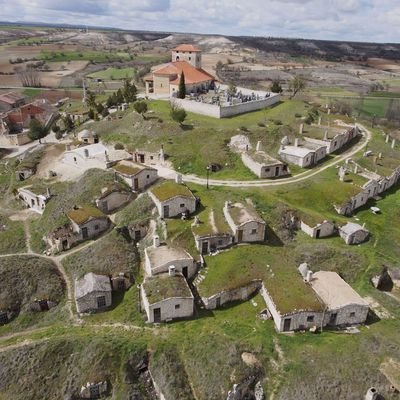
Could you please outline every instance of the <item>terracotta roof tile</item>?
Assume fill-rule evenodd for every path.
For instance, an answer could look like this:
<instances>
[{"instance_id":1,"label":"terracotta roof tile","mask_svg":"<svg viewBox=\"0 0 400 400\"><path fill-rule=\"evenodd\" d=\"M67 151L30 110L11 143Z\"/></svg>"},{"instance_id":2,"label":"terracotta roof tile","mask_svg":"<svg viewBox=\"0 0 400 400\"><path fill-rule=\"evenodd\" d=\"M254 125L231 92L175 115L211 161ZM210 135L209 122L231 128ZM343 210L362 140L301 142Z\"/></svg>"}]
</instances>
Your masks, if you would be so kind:
<instances>
[{"instance_id":1,"label":"terracotta roof tile","mask_svg":"<svg viewBox=\"0 0 400 400\"><path fill-rule=\"evenodd\" d=\"M154 75L162 75L177 76L171 80L171 84L178 84L180 77L181 73L183 72L185 76L185 83L190 84L209 81L215 79L213 76L202 69L198 69L194 67L189 63L185 61L178 61L174 62L171 62L165 65L154 71Z\"/></svg>"},{"instance_id":2,"label":"terracotta roof tile","mask_svg":"<svg viewBox=\"0 0 400 400\"><path fill-rule=\"evenodd\" d=\"M183 44L179 45L171 50L174 51L179 51L196 52L201 52L201 49L198 48L193 45L189 44Z\"/></svg>"}]
</instances>

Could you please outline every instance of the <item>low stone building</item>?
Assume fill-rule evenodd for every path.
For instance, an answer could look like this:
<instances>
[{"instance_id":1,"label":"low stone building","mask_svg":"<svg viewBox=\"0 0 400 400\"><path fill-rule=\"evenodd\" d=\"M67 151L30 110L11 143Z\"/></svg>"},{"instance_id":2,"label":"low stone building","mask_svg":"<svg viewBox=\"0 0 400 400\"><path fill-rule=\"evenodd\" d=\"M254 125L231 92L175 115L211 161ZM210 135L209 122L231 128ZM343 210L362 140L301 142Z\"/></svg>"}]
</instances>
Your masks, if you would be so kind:
<instances>
[{"instance_id":1,"label":"low stone building","mask_svg":"<svg viewBox=\"0 0 400 400\"><path fill-rule=\"evenodd\" d=\"M188 318L192 316L194 312L194 297L183 275L176 272L170 266L170 272L152 277L147 277L141 286L141 298L144 309L147 315L148 322L153 323L157 323L182 318Z\"/></svg>"},{"instance_id":2,"label":"low stone building","mask_svg":"<svg viewBox=\"0 0 400 400\"><path fill-rule=\"evenodd\" d=\"M369 231L365 227L355 223L350 222L345 225L340 227L339 228L339 234L341 238L345 241L345 243L349 245L354 244L359 244L363 242L367 239L369 235Z\"/></svg>"},{"instance_id":3,"label":"low stone building","mask_svg":"<svg viewBox=\"0 0 400 400\"><path fill-rule=\"evenodd\" d=\"M18 168L15 173L15 176L18 181L23 181L34 175L36 171L35 172L35 168L25 167L20 167L22 168Z\"/></svg>"},{"instance_id":4,"label":"low stone building","mask_svg":"<svg viewBox=\"0 0 400 400\"><path fill-rule=\"evenodd\" d=\"M94 207L90 206L83 206L81 207L77 207L67 213L67 215L72 225L73 231L81 236L82 240L90 239L99 235L106 230L107 230L110 224L109 220L101 211Z\"/></svg>"},{"instance_id":5,"label":"low stone building","mask_svg":"<svg viewBox=\"0 0 400 400\"><path fill-rule=\"evenodd\" d=\"M327 271L318 271L313 274L310 283L313 290L325 305L324 326L336 327L352 325L365 323L368 315L369 309L368 303L362 299L360 295L335 272Z\"/></svg>"},{"instance_id":6,"label":"low stone building","mask_svg":"<svg viewBox=\"0 0 400 400\"><path fill-rule=\"evenodd\" d=\"M40 214L43 214L46 204L51 197L50 189L46 188L47 189L36 187L30 186L28 187L21 188L17 190L18 194L18 198L22 200L26 206L28 208Z\"/></svg>"},{"instance_id":7,"label":"low stone building","mask_svg":"<svg viewBox=\"0 0 400 400\"><path fill-rule=\"evenodd\" d=\"M258 151L252 152L248 151L241 154L241 158L244 165L251 170L254 174L260 178L275 178L290 175L290 170L286 164L270 156L263 151Z\"/></svg>"},{"instance_id":8,"label":"low stone building","mask_svg":"<svg viewBox=\"0 0 400 400\"><path fill-rule=\"evenodd\" d=\"M112 302L112 289L110 279L108 276L93 274L95 273L90 272L80 279L75 281L75 300L78 313L85 313L98 311L102 311L111 306Z\"/></svg>"},{"instance_id":9,"label":"low stone building","mask_svg":"<svg viewBox=\"0 0 400 400\"><path fill-rule=\"evenodd\" d=\"M111 277L111 282L112 290L115 291L123 291L127 290L131 287L135 280L132 274L121 272L119 272L119 273Z\"/></svg>"},{"instance_id":10,"label":"low stone building","mask_svg":"<svg viewBox=\"0 0 400 400\"><path fill-rule=\"evenodd\" d=\"M78 139L81 143L88 144L94 144L99 143L99 138L97 134L93 131L89 129L84 129L78 133Z\"/></svg>"},{"instance_id":11,"label":"low stone building","mask_svg":"<svg viewBox=\"0 0 400 400\"><path fill-rule=\"evenodd\" d=\"M116 174L116 175L120 177L136 192L142 191L153 183L158 179L158 173L156 169L128 161L121 161L112 167Z\"/></svg>"},{"instance_id":12,"label":"low stone building","mask_svg":"<svg viewBox=\"0 0 400 400\"><path fill-rule=\"evenodd\" d=\"M334 223L330 221L325 220L321 220L318 218L308 214L301 213L299 217L300 219L300 229L305 233L311 237L316 239L326 237L333 235L336 231L336 227Z\"/></svg>"},{"instance_id":13,"label":"low stone building","mask_svg":"<svg viewBox=\"0 0 400 400\"><path fill-rule=\"evenodd\" d=\"M216 219L214 210L210 210L208 217L205 221L201 221L195 216L195 221L192 225L192 230L197 250L203 255L208 254L227 247L233 244L233 238L228 225L224 219L222 212L220 217Z\"/></svg>"},{"instance_id":14,"label":"low stone building","mask_svg":"<svg viewBox=\"0 0 400 400\"><path fill-rule=\"evenodd\" d=\"M167 218L192 214L196 209L196 198L186 185L170 181L165 181L160 185L153 188L149 191L149 194L157 208L161 218Z\"/></svg>"},{"instance_id":15,"label":"low stone building","mask_svg":"<svg viewBox=\"0 0 400 400\"><path fill-rule=\"evenodd\" d=\"M252 205L248 204L244 205L241 203L237 203L233 204L226 202L223 210L225 218L232 231L234 238L234 242L238 243L245 242L261 242L265 240L265 236L266 224L264 220L260 218Z\"/></svg>"},{"instance_id":16,"label":"low stone building","mask_svg":"<svg viewBox=\"0 0 400 400\"><path fill-rule=\"evenodd\" d=\"M96 198L95 202L98 209L105 213L111 213L127 204L132 199L133 195L129 192L116 185L111 185L111 186L103 188L100 196Z\"/></svg>"},{"instance_id":17,"label":"low stone building","mask_svg":"<svg viewBox=\"0 0 400 400\"><path fill-rule=\"evenodd\" d=\"M296 165L303 168L311 167L315 165L324 158L326 157L327 151L326 146L322 146L318 144L314 144L309 142L308 141L301 145L300 146L297 138L293 146L289 145L282 145L279 151L280 158L285 161Z\"/></svg>"},{"instance_id":18,"label":"low stone building","mask_svg":"<svg viewBox=\"0 0 400 400\"><path fill-rule=\"evenodd\" d=\"M5 112L9 111L13 109L17 109L25 104L25 100L24 96L14 92L9 92L4 94L0 95L0 112Z\"/></svg>"},{"instance_id":19,"label":"low stone building","mask_svg":"<svg viewBox=\"0 0 400 400\"><path fill-rule=\"evenodd\" d=\"M107 395L108 389L108 385L107 381L102 381L95 383L91 382L87 382L86 384L81 387L80 394L80 399L98 399L102 397Z\"/></svg>"},{"instance_id":20,"label":"low stone building","mask_svg":"<svg viewBox=\"0 0 400 400\"><path fill-rule=\"evenodd\" d=\"M186 251L182 249L171 247L165 244L161 245L158 236L155 236L153 240L153 246L145 248L145 271L148 276L152 276L169 271L169 267L174 266L175 270L183 275L187 279L191 278L196 272L196 266L193 257Z\"/></svg>"}]
</instances>

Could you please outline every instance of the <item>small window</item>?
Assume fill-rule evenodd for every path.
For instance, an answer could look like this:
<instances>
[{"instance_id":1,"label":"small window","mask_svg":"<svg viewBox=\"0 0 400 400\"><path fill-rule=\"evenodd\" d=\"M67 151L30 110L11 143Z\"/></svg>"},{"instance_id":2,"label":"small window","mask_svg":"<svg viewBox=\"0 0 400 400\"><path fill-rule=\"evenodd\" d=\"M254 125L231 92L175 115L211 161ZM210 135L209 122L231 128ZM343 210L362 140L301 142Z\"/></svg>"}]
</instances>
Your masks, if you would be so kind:
<instances>
[{"instance_id":1,"label":"small window","mask_svg":"<svg viewBox=\"0 0 400 400\"><path fill-rule=\"evenodd\" d=\"M176 311L178 309L180 309L180 304L176 304L175 307Z\"/></svg>"},{"instance_id":2,"label":"small window","mask_svg":"<svg viewBox=\"0 0 400 400\"><path fill-rule=\"evenodd\" d=\"M314 316L308 316L307 318L307 322L314 322Z\"/></svg>"},{"instance_id":3,"label":"small window","mask_svg":"<svg viewBox=\"0 0 400 400\"><path fill-rule=\"evenodd\" d=\"M355 317L356 313L354 312L350 312L350 315L348 315L352 318Z\"/></svg>"},{"instance_id":4,"label":"small window","mask_svg":"<svg viewBox=\"0 0 400 400\"><path fill-rule=\"evenodd\" d=\"M97 307L100 308L105 307L106 305L106 300L105 296L101 296L97 297Z\"/></svg>"},{"instance_id":5,"label":"small window","mask_svg":"<svg viewBox=\"0 0 400 400\"><path fill-rule=\"evenodd\" d=\"M95 230L99 230L99 225L95 225L94 228Z\"/></svg>"},{"instance_id":6,"label":"small window","mask_svg":"<svg viewBox=\"0 0 400 400\"><path fill-rule=\"evenodd\" d=\"M270 170L270 168L268 166L266 169L265 167L265 172L269 172Z\"/></svg>"},{"instance_id":7,"label":"small window","mask_svg":"<svg viewBox=\"0 0 400 400\"><path fill-rule=\"evenodd\" d=\"M218 244L219 246L223 245L223 240L218 240Z\"/></svg>"},{"instance_id":8,"label":"small window","mask_svg":"<svg viewBox=\"0 0 400 400\"><path fill-rule=\"evenodd\" d=\"M150 177L150 175L147 175L146 178L149 179Z\"/></svg>"},{"instance_id":9,"label":"small window","mask_svg":"<svg viewBox=\"0 0 400 400\"><path fill-rule=\"evenodd\" d=\"M180 208L184 208L185 206L185 204L183 202L181 205L180 203Z\"/></svg>"},{"instance_id":10,"label":"small window","mask_svg":"<svg viewBox=\"0 0 400 400\"><path fill-rule=\"evenodd\" d=\"M257 233L257 229L252 229L251 234L254 235Z\"/></svg>"},{"instance_id":11,"label":"small window","mask_svg":"<svg viewBox=\"0 0 400 400\"><path fill-rule=\"evenodd\" d=\"M188 61L191 61L191 57L187 58L190 60Z\"/></svg>"}]
</instances>

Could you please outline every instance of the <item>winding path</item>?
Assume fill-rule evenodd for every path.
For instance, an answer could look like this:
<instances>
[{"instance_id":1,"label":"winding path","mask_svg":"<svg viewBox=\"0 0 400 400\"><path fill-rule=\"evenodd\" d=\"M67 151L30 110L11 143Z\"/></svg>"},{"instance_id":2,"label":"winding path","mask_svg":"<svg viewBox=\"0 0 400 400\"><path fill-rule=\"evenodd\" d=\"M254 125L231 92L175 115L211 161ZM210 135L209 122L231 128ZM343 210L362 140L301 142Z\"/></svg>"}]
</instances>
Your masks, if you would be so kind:
<instances>
[{"instance_id":1,"label":"winding path","mask_svg":"<svg viewBox=\"0 0 400 400\"><path fill-rule=\"evenodd\" d=\"M335 157L332 161L310 171L306 171L292 177L284 178L278 180L264 179L249 181L221 180L209 179L208 182L210 186L241 187L266 187L279 186L296 183L306 180L316 175L354 155L366 147L372 137L371 132L361 124L357 124L361 131L364 138L362 140L357 146L350 149ZM158 170L158 175L166 179L175 179L178 173L173 169L157 165L153 167ZM182 175L183 181L203 185L207 185L207 179L195 176L196 175Z\"/></svg>"}]
</instances>

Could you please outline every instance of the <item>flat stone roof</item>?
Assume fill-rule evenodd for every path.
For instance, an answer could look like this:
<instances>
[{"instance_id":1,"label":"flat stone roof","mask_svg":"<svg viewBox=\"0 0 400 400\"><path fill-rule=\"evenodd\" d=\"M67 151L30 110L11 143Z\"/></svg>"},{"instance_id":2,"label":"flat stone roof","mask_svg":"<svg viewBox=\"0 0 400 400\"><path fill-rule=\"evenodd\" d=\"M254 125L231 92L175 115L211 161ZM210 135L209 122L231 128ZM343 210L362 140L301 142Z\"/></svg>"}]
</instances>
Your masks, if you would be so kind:
<instances>
[{"instance_id":1,"label":"flat stone roof","mask_svg":"<svg viewBox=\"0 0 400 400\"><path fill-rule=\"evenodd\" d=\"M352 304L356 304L368 307L368 303L348 284L335 272L327 271L319 271L313 274L313 278L310 283L313 289L318 296L325 304L330 309L337 309Z\"/></svg>"},{"instance_id":2,"label":"flat stone roof","mask_svg":"<svg viewBox=\"0 0 400 400\"><path fill-rule=\"evenodd\" d=\"M178 273L171 277L168 273L164 273L153 277L147 277L143 283L143 288L147 298L149 304L154 304L161 301L171 298L180 298L184 297L189 298L193 298L193 295L185 279L182 274Z\"/></svg>"},{"instance_id":3,"label":"flat stone roof","mask_svg":"<svg viewBox=\"0 0 400 400\"><path fill-rule=\"evenodd\" d=\"M287 155L292 155L303 158L314 151L314 150L311 149L306 147L300 146L292 146L288 145L290 146L284 146L284 148L280 150L280 153L289 154Z\"/></svg>"},{"instance_id":4,"label":"flat stone roof","mask_svg":"<svg viewBox=\"0 0 400 400\"><path fill-rule=\"evenodd\" d=\"M265 152L263 151L256 151L252 152L248 152L247 155L253 159L256 162L260 164L267 166L279 164L283 164L283 162L279 160L276 159Z\"/></svg>"},{"instance_id":5,"label":"flat stone roof","mask_svg":"<svg viewBox=\"0 0 400 400\"><path fill-rule=\"evenodd\" d=\"M341 231L348 235L349 235L361 230L368 232L367 229L364 228L360 225L352 222L348 222L347 224L341 227L340 228Z\"/></svg>"},{"instance_id":6,"label":"flat stone roof","mask_svg":"<svg viewBox=\"0 0 400 400\"><path fill-rule=\"evenodd\" d=\"M151 246L146 248L145 251L150 261L151 269L155 269L164 265L167 263L176 261L177 260L184 260L188 259L193 260L193 257L186 251L182 249L178 248L171 247L165 244L158 247Z\"/></svg>"},{"instance_id":7,"label":"flat stone roof","mask_svg":"<svg viewBox=\"0 0 400 400\"><path fill-rule=\"evenodd\" d=\"M235 223L239 225L247 222L256 220L258 222L266 224L265 222L258 214L254 207L249 204L245 205L241 203L236 203L228 205L228 211Z\"/></svg>"}]
</instances>

